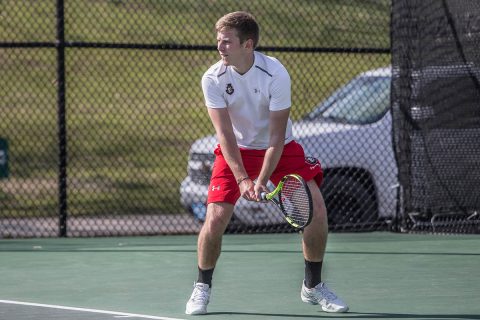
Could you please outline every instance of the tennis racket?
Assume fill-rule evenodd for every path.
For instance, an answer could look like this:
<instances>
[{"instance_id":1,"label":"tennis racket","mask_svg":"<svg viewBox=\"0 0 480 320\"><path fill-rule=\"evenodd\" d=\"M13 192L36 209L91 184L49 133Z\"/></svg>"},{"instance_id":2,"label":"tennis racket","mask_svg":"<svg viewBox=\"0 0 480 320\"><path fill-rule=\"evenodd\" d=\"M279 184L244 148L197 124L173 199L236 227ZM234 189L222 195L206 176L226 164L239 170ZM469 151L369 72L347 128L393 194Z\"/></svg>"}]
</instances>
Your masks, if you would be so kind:
<instances>
[{"instance_id":1,"label":"tennis racket","mask_svg":"<svg viewBox=\"0 0 480 320\"><path fill-rule=\"evenodd\" d=\"M311 193L306 183L302 177L296 174L290 174L283 177L275 189L271 193L262 192L261 196L263 200L267 200L272 202L280 209L288 223L294 227L301 229L307 226L311 221L313 213L313 206Z\"/></svg>"}]
</instances>

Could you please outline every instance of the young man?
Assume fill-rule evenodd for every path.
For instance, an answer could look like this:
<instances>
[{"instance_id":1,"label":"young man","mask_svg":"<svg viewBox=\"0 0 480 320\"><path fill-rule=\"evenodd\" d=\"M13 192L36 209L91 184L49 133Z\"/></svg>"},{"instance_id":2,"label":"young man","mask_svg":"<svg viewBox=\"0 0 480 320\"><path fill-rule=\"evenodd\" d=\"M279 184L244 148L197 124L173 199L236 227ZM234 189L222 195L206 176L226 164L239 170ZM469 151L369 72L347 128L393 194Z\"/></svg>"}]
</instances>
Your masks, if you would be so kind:
<instances>
[{"instance_id":1,"label":"young man","mask_svg":"<svg viewBox=\"0 0 480 320\"><path fill-rule=\"evenodd\" d=\"M232 216L235 204L240 196L251 201L260 201L260 193L267 190L266 185L269 179L276 185L285 174L296 173L303 177L311 190L314 207L314 216L310 225L304 230L302 244L305 261L305 278L302 285L301 298L304 302L311 304L320 304L323 311L330 312L344 312L348 310L347 305L325 286L321 279L321 269L327 238L328 228L326 210L319 188L323 177L320 162L306 159L302 146L295 142L292 133L292 124L289 118L291 102L291 84L288 72L278 60L255 51L259 38L259 28L254 17L246 12L233 12L222 17L216 22L217 47L222 59L207 70L202 79L202 86L210 118L216 131L219 144L215 151L216 158L209 188L207 212L205 221L198 238L198 278L194 285L193 293L186 306L186 314L206 314L211 291L213 271L220 254L222 236Z\"/></svg>"}]
</instances>

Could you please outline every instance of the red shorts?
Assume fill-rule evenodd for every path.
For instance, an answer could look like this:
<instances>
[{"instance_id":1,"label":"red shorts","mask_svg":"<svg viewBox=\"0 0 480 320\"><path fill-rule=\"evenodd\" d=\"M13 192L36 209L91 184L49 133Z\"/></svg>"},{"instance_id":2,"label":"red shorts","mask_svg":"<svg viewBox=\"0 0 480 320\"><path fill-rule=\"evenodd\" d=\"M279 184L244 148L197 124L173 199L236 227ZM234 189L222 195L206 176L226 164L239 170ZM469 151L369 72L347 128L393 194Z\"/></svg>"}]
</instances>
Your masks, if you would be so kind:
<instances>
[{"instance_id":1,"label":"red shorts","mask_svg":"<svg viewBox=\"0 0 480 320\"><path fill-rule=\"evenodd\" d=\"M279 163L269 179L276 185L285 175L294 173L303 177L306 182L314 178L318 186L322 185L323 173L320 162L316 159L312 157L306 157L302 146L296 142L293 141L285 145ZM227 164L219 146L218 145L214 152L216 156L209 188L207 203L220 202L225 202L235 204L240 196L240 191L235 178L232 172ZM260 150L244 149L240 148L241 155L243 163L249 177L253 180L257 178L260 172L266 150Z\"/></svg>"}]
</instances>

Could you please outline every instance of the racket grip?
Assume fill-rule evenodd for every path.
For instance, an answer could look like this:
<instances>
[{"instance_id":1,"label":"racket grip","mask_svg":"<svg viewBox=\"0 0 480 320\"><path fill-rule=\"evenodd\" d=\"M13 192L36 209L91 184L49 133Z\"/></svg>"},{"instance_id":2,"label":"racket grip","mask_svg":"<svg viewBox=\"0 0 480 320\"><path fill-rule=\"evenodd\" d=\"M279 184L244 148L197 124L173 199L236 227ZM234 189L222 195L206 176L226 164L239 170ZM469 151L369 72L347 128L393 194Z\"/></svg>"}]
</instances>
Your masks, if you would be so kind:
<instances>
[{"instance_id":1,"label":"racket grip","mask_svg":"<svg viewBox=\"0 0 480 320\"><path fill-rule=\"evenodd\" d=\"M260 195L261 199L263 200L267 200L266 197L267 193L266 192L262 192Z\"/></svg>"}]
</instances>

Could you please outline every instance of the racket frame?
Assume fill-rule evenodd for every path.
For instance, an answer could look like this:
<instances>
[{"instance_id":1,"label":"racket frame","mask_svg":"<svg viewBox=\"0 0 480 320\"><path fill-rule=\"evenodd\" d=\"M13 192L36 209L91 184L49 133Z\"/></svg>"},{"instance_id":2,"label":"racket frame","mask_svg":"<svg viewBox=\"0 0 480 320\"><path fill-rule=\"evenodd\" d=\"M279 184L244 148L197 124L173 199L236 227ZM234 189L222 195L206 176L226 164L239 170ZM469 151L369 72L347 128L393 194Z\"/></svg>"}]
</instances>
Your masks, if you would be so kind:
<instances>
[{"instance_id":1,"label":"racket frame","mask_svg":"<svg viewBox=\"0 0 480 320\"><path fill-rule=\"evenodd\" d=\"M263 200L267 200L272 202L279 207L285 219L289 224L295 228L302 229L309 225L312 219L313 215L313 202L310 190L304 179L300 175L296 174L288 174L281 179L277 186L272 192L268 193L262 192L261 196ZM285 209L283 203L281 199L281 194L285 181L290 178L293 178L299 181L302 185L306 192L308 199L308 203L309 211L308 220L302 226L296 223L285 213ZM276 198L278 194L278 199Z\"/></svg>"}]
</instances>

